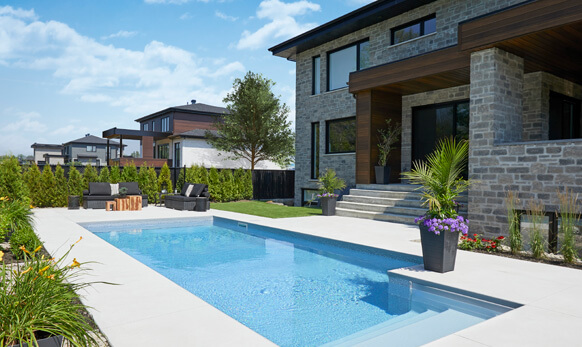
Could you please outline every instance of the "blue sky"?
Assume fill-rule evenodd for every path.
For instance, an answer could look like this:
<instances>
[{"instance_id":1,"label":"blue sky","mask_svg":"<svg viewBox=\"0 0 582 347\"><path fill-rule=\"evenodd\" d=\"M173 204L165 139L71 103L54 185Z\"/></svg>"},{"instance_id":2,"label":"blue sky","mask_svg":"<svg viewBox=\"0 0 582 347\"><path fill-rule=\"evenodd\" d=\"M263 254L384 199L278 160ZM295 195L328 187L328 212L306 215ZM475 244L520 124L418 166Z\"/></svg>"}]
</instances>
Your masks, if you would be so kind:
<instances>
[{"instance_id":1,"label":"blue sky","mask_svg":"<svg viewBox=\"0 0 582 347\"><path fill-rule=\"evenodd\" d=\"M234 78L241 77L248 71L259 72L276 82L275 93L292 108L290 118L294 121L295 63L271 55L267 48L362 6L372 0L267 0L261 1L235 0L53 0L0 1L0 127L3 131L0 154L32 154L31 143L62 143L84 136L87 132L100 137L103 130L115 127L137 129L135 119L171 106L182 105L193 98L202 103L223 106L222 100L231 87Z\"/></svg>"}]
</instances>

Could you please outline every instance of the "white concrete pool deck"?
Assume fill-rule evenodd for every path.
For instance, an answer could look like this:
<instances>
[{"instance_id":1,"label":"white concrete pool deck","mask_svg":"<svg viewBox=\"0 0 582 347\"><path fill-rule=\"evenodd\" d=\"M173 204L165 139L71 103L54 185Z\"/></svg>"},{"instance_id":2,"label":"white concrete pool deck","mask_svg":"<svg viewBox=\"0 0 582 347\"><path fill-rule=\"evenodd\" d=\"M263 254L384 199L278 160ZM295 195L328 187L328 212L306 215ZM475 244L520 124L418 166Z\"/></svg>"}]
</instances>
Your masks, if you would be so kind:
<instances>
[{"instance_id":1,"label":"white concrete pool deck","mask_svg":"<svg viewBox=\"0 0 582 347\"><path fill-rule=\"evenodd\" d=\"M281 219L270 219L215 210L200 212L178 211L151 206L140 211L108 212L101 210L34 209L36 228L48 251L58 258L82 235L83 240L75 246L70 255L70 262L74 257L81 262L91 261L96 263L88 265L92 270L85 276L85 280L114 282L120 285L95 284L84 293L83 302L92 307L91 312L96 322L114 347L173 345L192 346L273 346L271 342L99 238L76 223L85 222L217 216L411 254L421 255L418 227L336 216L330 217L321 216ZM458 251L455 271L443 274L424 271L422 266L392 271L413 278L522 304L519 308L431 343L427 346L580 346L580 328L582 324L582 271L561 267L523 261L491 255Z\"/></svg>"}]
</instances>

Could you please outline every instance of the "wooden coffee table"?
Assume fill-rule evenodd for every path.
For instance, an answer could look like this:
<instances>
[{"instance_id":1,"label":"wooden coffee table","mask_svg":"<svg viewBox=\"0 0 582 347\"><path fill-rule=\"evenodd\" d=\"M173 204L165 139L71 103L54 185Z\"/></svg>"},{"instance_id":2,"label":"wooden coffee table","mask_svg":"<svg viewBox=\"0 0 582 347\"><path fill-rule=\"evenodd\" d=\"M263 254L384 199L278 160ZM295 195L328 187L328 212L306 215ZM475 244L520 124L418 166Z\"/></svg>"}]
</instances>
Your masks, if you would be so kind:
<instances>
[{"instance_id":1,"label":"wooden coffee table","mask_svg":"<svg viewBox=\"0 0 582 347\"><path fill-rule=\"evenodd\" d=\"M141 195L138 195L134 196L129 196L125 198L115 198L116 209L114 210L119 211L134 211L141 210L142 208L142 197Z\"/></svg>"}]
</instances>

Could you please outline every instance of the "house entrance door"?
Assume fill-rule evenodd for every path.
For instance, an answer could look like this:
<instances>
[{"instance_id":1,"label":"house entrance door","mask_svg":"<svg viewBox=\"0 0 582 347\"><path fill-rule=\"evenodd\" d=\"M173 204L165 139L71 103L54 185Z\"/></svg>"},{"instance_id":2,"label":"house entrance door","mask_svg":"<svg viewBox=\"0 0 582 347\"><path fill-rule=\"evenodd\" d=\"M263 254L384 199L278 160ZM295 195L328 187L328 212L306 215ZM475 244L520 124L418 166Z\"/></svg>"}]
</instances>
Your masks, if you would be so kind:
<instances>
[{"instance_id":1,"label":"house entrance door","mask_svg":"<svg viewBox=\"0 0 582 347\"><path fill-rule=\"evenodd\" d=\"M465 100L451 103L432 105L413 108L412 113L412 160L424 160L426 156L434 150L439 140L443 138L452 136L459 140L469 138L469 101Z\"/></svg>"}]
</instances>

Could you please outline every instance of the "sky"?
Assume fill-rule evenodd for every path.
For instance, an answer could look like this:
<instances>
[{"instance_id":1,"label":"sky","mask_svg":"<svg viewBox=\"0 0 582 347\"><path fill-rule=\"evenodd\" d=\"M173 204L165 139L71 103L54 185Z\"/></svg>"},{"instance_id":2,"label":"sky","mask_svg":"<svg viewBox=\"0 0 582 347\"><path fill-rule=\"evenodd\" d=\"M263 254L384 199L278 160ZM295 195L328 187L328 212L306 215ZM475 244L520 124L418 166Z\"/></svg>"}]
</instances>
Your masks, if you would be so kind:
<instances>
[{"instance_id":1,"label":"sky","mask_svg":"<svg viewBox=\"0 0 582 347\"><path fill-rule=\"evenodd\" d=\"M249 71L260 73L275 82L274 93L290 107L290 121L295 122L295 63L272 55L268 48L365 5L372 0L137 0L26 0L10 1L0 0L0 128L3 134L0 141L0 154L32 155L32 143L64 143L91 134L101 137L103 131L114 127L138 130L137 118L174 106L184 105L191 100L215 106L225 106L222 100L231 89L234 78L241 78ZM137 149L139 145L129 143L130 151Z\"/></svg>"}]
</instances>

